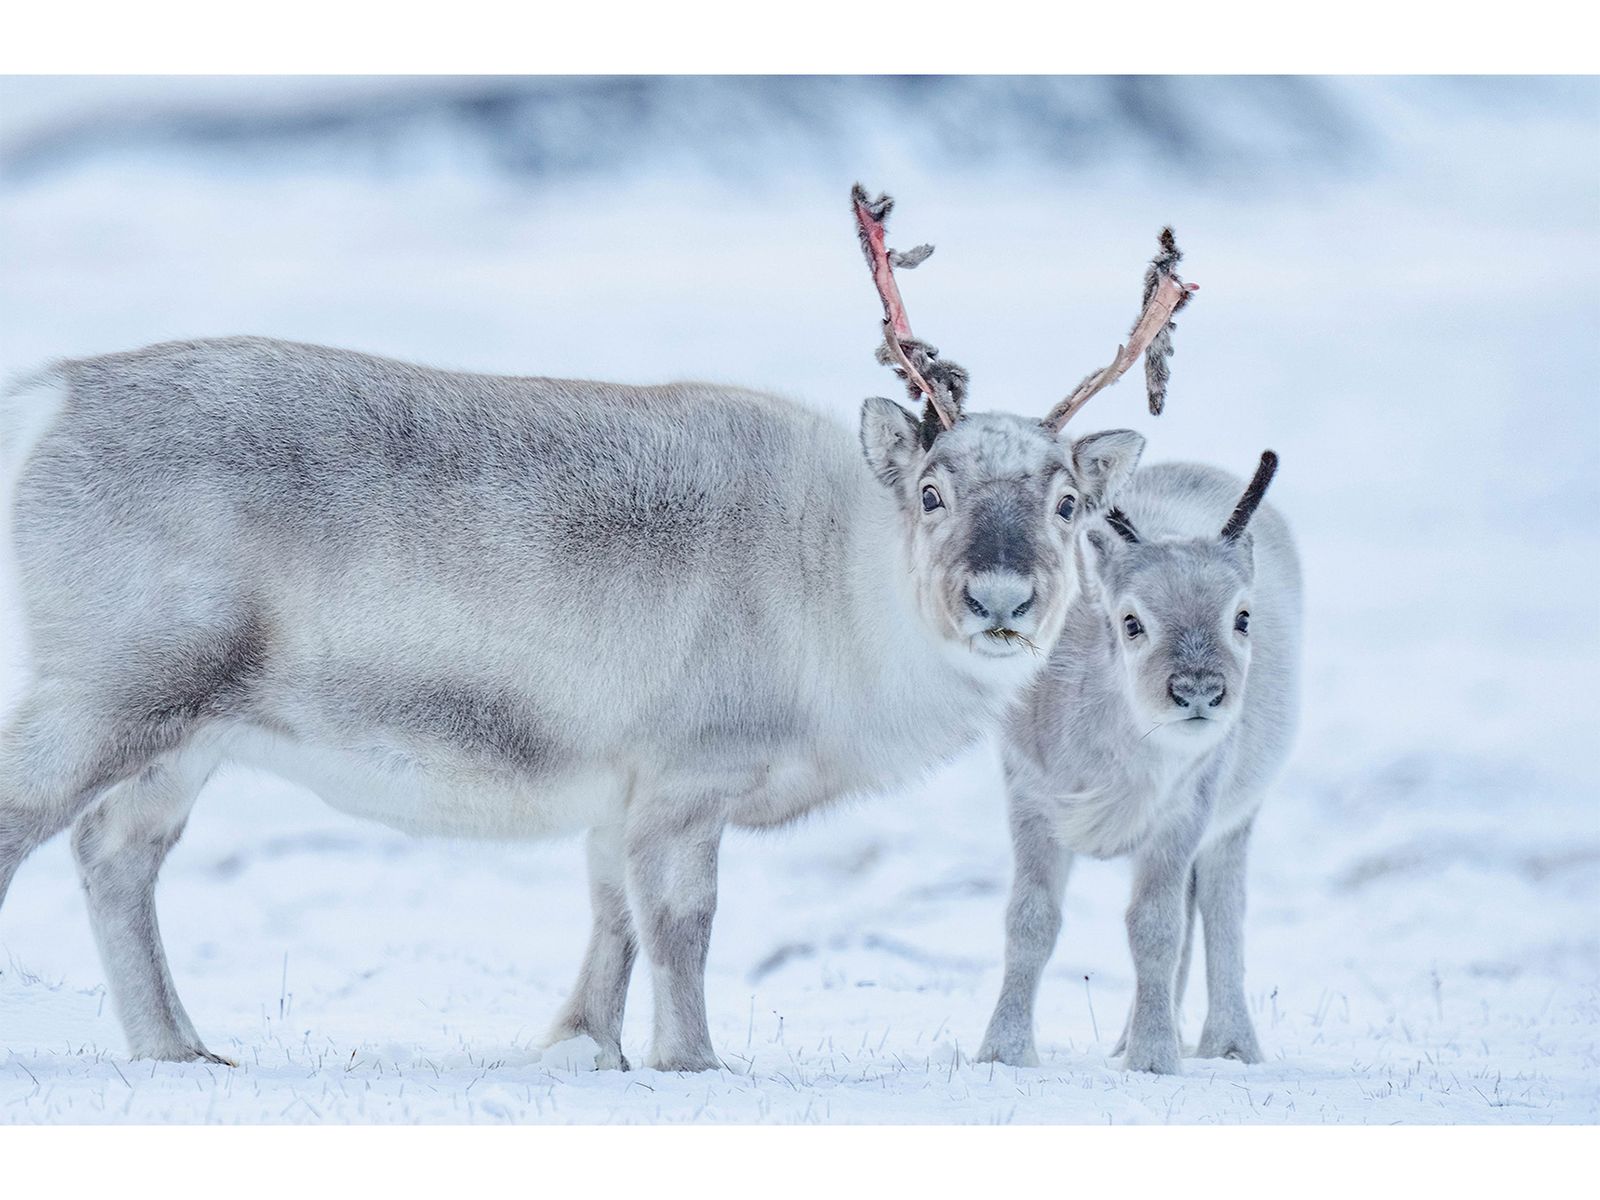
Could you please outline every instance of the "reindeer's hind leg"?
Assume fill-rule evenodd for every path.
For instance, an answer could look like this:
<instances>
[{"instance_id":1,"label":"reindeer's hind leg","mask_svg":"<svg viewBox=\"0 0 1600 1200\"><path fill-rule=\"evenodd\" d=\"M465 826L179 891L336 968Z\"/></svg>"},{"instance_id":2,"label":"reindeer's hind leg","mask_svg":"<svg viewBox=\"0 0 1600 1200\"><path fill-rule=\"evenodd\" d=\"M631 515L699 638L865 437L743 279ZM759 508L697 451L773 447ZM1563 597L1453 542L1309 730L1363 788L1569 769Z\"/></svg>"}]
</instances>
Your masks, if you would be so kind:
<instances>
[{"instance_id":1,"label":"reindeer's hind leg","mask_svg":"<svg viewBox=\"0 0 1600 1200\"><path fill-rule=\"evenodd\" d=\"M183 653L137 656L129 646L106 652L103 662L122 668L122 675L86 683L79 674L43 674L0 739L0 892L8 885L22 859L41 843L81 817L74 844L101 953L134 1055L187 1059L206 1057L173 995L155 927L153 896L154 878L214 760L194 749L206 709L219 689L239 674L226 671L238 658L209 654L203 640Z\"/></svg>"},{"instance_id":2,"label":"reindeer's hind leg","mask_svg":"<svg viewBox=\"0 0 1600 1200\"><path fill-rule=\"evenodd\" d=\"M133 1057L177 1061L205 1061L233 1065L204 1048L176 993L161 940L154 904L155 883L163 861L179 837L197 795L217 763L216 753L202 745L190 744L108 791L74 826L72 842L96 940L114 1003Z\"/></svg>"},{"instance_id":3,"label":"reindeer's hind leg","mask_svg":"<svg viewBox=\"0 0 1600 1200\"><path fill-rule=\"evenodd\" d=\"M134 739L119 735L94 697L59 681L44 679L35 683L0 736L0 903L22 861L35 849L73 822L106 788L149 763L152 755Z\"/></svg>"},{"instance_id":4,"label":"reindeer's hind leg","mask_svg":"<svg viewBox=\"0 0 1600 1200\"><path fill-rule=\"evenodd\" d=\"M626 998L638 946L627 898L623 827L619 825L596 827L588 835L588 861L593 925L587 952L573 993L551 1031L546 1044L585 1034L593 1039L599 1047L596 1069L629 1069L630 1064L621 1052L620 1038Z\"/></svg>"}]
</instances>

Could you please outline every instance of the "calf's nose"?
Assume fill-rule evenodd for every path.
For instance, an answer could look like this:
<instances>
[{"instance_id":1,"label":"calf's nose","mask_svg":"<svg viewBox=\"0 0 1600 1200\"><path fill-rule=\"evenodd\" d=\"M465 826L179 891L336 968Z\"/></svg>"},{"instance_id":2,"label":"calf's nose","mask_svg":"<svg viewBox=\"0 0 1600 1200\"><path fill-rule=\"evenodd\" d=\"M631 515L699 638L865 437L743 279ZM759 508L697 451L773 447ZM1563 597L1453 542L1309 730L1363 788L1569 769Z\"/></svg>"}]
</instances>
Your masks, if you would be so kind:
<instances>
[{"instance_id":1,"label":"calf's nose","mask_svg":"<svg viewBox=\"0 0 1600 1200\"><path fill-rule=\"evenodd\" d=\"M1222 702L1226 693L1225 683L1221 674L1213 671L1175 673L1169 677L1168 694L1176 706L1181 708L1218 707Z\"/></svg>"}]
</instances>

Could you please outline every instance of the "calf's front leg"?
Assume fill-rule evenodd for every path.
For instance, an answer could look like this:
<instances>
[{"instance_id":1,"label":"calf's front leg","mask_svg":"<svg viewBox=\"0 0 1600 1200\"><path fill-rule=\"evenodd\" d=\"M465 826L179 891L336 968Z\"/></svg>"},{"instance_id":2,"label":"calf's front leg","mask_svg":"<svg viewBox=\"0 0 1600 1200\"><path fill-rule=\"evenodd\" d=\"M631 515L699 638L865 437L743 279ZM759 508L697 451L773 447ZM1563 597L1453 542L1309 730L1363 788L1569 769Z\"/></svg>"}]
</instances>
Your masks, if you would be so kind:
<instances>
[{"instance_id":1,"label":"calf's front leg","mask_svg":"<svg viewBox=\"0 0 1600 1200\"><path fill-rule=\"evenodd\" d=\"M655 805L635 803L626 829L626 879L636 927L650 963L654 995L654 1040L647 1066L666 1071L718 1070L721 1066L712 1049L706 1014L704 978L711 929L716 905L718 856L723 824L719 813L693 811L700 806L668 803Z\"/></svg>"},{"instance_id":2,"label":"calf's front leg","mask_svg":"<svg viewBox=\"0 0 1600 1200\"><path fill-rule=\"evenodd\" d=\"M1208 1009L1197 1052L1202 1058L1234 1058L1250 1064L1262 1061L1262 1055L1244 997L1243 925L1246 901L1245 882L1246 853L1252 825L1248 823L1205 850L1196 861L1198 903L1204 924Z\"/></svg>"},{"instance_id":3,"label":"calf's front leg","mask_svg":"<svg viewBox=\"0 0 1600 1200\"><path fill-rule=\"evenodd\" d=\"M1006 915L1005 971L1001 991L979 1051L978 1061L995 1061L1015 1066L1034 1067L1040 1065L1035 1043L1035 1004L1042 972L1056 944L1060 928L1063 895L1073 856L1059 846L1046 821L1012 797L1011 820L1015 859L1013 888Z\"/></svg>"},{"instance_id":4,"label":"calf's front leg","mask_svg":"<svg viewBox=\"0 0 1600 1200\"><path fill-rule=\"evenodd\" d=\"M1175 1019L1181 1018L1182 1009L1191 962L1197 909L1195 871L1191 869L1185 888L1185 906L1184 929L1177 969L1177 975L1173 999ZM1132 1021L1132 1009L1130 1008L1118 1039L1112 1051L1112 1056L1121 1056L1125 1054ZM1181 1042L1181 1022L1179 1032Z\"/></svg>"},{"instance_id":5,"label":"calf's front leg","mask_svg":"<svg viewBox=\"0 0 1600 1200\"><path fill-rule=\"evenodd\" d=\"M1127 1069L1166 1074L1180 1073L1181 1054L1175 1004L1175 977L1188 923L1188 891L1195 850L1209 810L1210 790L1203 781L1197 803L1179 822L1151 841L1137 857L1133 894L1125 919L1135 971L1135 998L1127 1030L1125 1064Z\"/></svg>"}]
</instances>

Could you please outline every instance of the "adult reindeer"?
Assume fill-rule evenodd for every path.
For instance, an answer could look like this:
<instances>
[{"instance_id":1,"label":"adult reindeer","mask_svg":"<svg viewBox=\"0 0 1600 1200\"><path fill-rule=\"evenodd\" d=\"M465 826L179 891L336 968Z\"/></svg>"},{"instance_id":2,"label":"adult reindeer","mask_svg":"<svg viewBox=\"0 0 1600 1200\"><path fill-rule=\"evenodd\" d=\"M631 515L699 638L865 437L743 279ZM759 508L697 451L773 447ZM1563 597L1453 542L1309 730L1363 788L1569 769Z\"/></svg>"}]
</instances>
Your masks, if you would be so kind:
<instances>
[{"instance_id":1,"label":"adult reindeer","mask_svg":"<svg viewBox=\"0 0 1600 1200\"><path fill-rule=\"evenodd\" d=\"M214 1061L178 1001L159 939L152 897L157 873L206 779L226 759L260 765L305 784L336 808L411 832L511 839L587 830L594 930L573 995L551 1037L592 1036L607 1067L626 1067L618 1039L637 945L649 959L656 1000L652 1067L713 1069L703 984L723 828L776 826L843 795L887 788L951 756L987 729L1035 670L1077 590L1079 513L1105 504L1137 462L1143 439L1129 431L1063 441L1062 422L966 411L967 373L912 337L891 269L914 264L883 245L890 201L855 189L854 214L888 317L883 350L927 409L921 417L881 397L862 405L859 443L826 417L770 395L699 383L647 386L449 373L339 350L250 338L173 343L56 365L10 394L4 407L19 428L12 534L36 677L0 742L0 896L26 853L68 825L115 1005L136 1057ZM1152 302L1124 356L1164 354L1163 331L1180 286L1158 264Z\"/></svg>"}]
</instances>

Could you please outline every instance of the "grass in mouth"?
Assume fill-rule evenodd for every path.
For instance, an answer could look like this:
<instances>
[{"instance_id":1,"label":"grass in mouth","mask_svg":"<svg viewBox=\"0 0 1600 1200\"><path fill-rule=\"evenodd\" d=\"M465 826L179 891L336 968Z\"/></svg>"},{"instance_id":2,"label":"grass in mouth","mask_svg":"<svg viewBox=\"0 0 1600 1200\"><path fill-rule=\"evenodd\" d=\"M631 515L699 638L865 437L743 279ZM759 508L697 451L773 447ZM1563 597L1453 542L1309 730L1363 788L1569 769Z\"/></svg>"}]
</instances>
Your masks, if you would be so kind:
<instances>
[{"instance_id":1,"label":"grass in mouth","mask_svg":"<svg viewBox=\"0 0 1600 1200\"><path fill-rule=\"evenodd\" d=\"M1041 648L1025 636L1014 630L1003 628L997 628L985 631L985 636L997 641L1012 643L1019 643L1036 655L1041 653Z\"/></svg>"}]
</instances>

